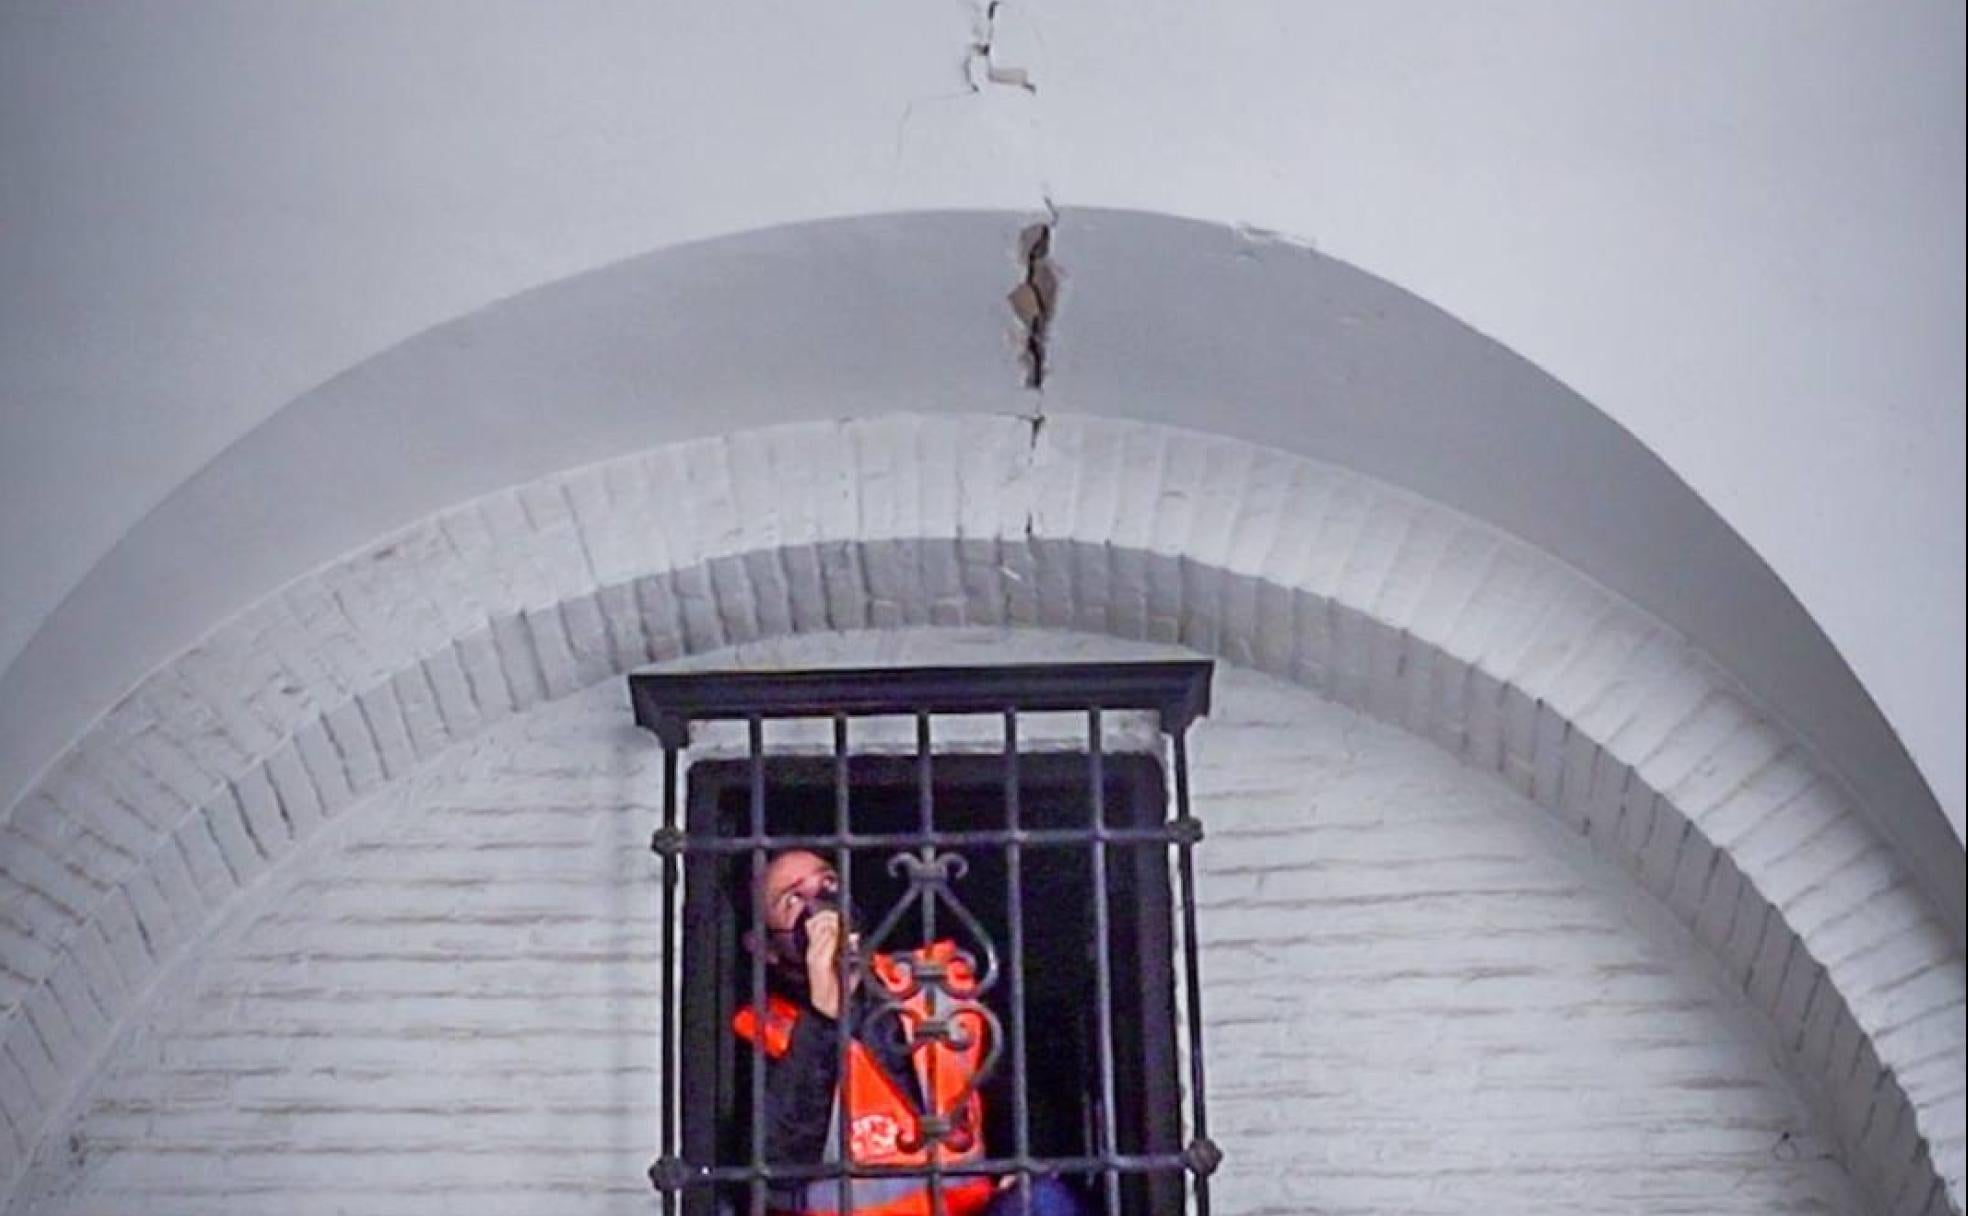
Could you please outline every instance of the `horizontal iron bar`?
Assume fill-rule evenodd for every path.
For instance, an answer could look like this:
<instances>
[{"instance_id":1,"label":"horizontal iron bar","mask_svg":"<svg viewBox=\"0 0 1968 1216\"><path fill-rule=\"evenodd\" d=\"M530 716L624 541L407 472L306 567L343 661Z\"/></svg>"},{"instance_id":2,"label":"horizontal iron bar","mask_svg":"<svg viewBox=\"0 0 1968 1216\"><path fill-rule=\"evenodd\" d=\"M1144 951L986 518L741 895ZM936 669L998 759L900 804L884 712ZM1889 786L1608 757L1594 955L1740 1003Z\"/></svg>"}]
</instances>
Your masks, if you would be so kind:
<instances>
[{"instance_id":1,"label":"horizontal iron bar","mask_svg":"<svg viewBox=\"0 0 1968 1216\"><path fill-rule=\"evenodd\" d=\"M1161 1173L1189 1170L1195 1165L1186 1154L1155 1154L1044 1158L1000 1158L942 1165L935 1172L942 1177L1011 1176L1026 1173L1041 1175L1085 1173L1107 1170L1124 1174ZM929 1178L929 1167L842 1167L836 1163L753 1168L749 1166L703 1167L683 1165L679 1171L678 1184L685 1187L757 1181L808 1182L835 1180L843 1176L858 1179Z\"/></svg>"},{"instance_id":2,"label":"horizontal iron bar","mask_svg":"<svg viewBox=\"0 0 1968 1216\"><path fill-rule=\"evenodd\" d=\"M990 829L864 834L769 834L695 839L682 832L658 833L652 850L660 854L711 855L741 854L756 849L916 849L926 847L988 846L1014 844L1038 847L1072 846L1094 842L1122 845L1193 844L1202 837L1200 821L1172 821L1158 826L1043 829Z\"/></svg>"},{"instance_id":3,"label":"horizontal iron bar","mask_svg":"<svg viewBox=\"0 0 1968 1216\"><path fill-rule=\"evenodd\" d=\"M851 717L914 713L945 714L1139 709L1157 711L1163 732L1177 733L1208 712L1212 663L1206 659L1151 662L993 665L950 667L827 669L797 671L729 671L631 674L629 680L637 724L658 734L666 746L687 747L687 727L691 722L750 718Z\"/></svg>"}]
</instances>

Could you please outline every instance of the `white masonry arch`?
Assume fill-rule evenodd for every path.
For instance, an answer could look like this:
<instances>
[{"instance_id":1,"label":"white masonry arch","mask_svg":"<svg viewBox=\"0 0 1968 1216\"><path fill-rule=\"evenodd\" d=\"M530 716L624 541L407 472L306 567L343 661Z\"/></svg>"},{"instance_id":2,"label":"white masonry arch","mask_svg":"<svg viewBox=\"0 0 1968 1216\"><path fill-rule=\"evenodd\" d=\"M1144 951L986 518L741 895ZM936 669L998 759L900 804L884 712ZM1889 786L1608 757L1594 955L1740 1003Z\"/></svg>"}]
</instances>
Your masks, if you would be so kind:
<instances>
[{"instance_id":1,"label":"white masonry arch","mask_svg":"<svg viewBox=\"0 0 1968 1216\"><path fill-rule=\"evenodd\" d=\"M1820 1105L1857 1180L1890 1212L1961 1210L1964 961L1945 924L1813 754L1678 635L1545 553L1469 517L1355 473L1238 440L1128 420L949 414L777 426L682 443L544 478L428 517L267 596L155 672L102 719L15 805L5 830L5 1019L0 1054L8 1190L162 968L184 953L268 864L305 844L322 819L496 719L659 659L790 633L920 624L1004 624L1070 628L1178 643L1299 682L1497 771L1628 869L1740 980L1745 997L1777 1026L1787 1066Z\"/></svg>"}]
</instances>

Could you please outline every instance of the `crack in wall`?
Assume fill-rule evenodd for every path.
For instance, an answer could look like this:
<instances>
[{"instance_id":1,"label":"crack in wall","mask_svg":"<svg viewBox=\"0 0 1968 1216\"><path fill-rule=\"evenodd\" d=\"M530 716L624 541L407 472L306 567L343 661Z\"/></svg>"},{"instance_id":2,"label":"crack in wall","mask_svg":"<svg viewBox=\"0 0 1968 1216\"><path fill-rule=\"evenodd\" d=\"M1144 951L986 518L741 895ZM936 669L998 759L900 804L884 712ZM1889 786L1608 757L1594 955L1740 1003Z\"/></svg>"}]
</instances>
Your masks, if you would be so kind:
<instances>
[{"instance_id":1,"label":"crack in wall","mask_svg":"<svg viewBox=\"0 0 1968 1216\"><path fill-rule=\"evenodd\" d=\"M1038 88L1025 67L999 65L995 60L996 24L1003 0L992 0L983 9L980 15L978 32L971 42L965 64L966 83L972 93L980 92L986 83L1014 87L1035 95Z\"/></svg>"},{"instance_id":2,"label":"crack in wall","mask_svg":"<svg viewBox=\"0 0 1968 1216\"><path fill-rule=\"evenodd\" d=\"M1026 371L1025 388L1043 393L1048 369L1048 343L1057 305L1061 277L1051 254L1057 214L1048 200L1048 218L1022 230L1019 237L1019 247L1025 275L1008 296L1008 300L1023 329L1023 359ZM1037 425L1033 436L1036 443Z\"/></svg>"}]
</instances>

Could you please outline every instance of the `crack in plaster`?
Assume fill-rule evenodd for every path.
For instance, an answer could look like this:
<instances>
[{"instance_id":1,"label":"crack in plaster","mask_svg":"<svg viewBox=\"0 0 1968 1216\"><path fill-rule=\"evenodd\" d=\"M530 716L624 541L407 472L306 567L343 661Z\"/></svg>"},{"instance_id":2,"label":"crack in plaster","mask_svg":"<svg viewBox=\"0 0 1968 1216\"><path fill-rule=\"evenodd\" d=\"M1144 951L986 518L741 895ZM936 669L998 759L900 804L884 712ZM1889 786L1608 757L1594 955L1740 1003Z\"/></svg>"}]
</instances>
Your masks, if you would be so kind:
<instances>
[{"instance_id":1,"label":"crack in plaster","mask_svg":"<svg viewBox=\"0 0 1968 1216\"><path fill-rule=\"evenodd\" d=\"M1004 0L991 0L979 13L973 40L969 45L964 64L965 83L970 92L979 93L987 83L1017 88L1036 95L1037 87L1026 67L1000 65L995 61L996 23Z\"/></svg>"},{"instance_id":2,"label":"crack in plaster","mask_svg":"<svg viewBox=\"0 0 1968 1216\"><path fill-rule=\"evenodd\" d=\"M1048 367L1047 360L1050 329L1056 311L1060 282L1057 265L1052 259L1052 241L1058 213L1047 200L1047 219L1023 229L1019 237L1019 248L1024 267L1024 276L1007 298L1024 331L1023 356L1026 368L1025 387L1037 393L1043 392Z\"/></svg>"}]
</instances>

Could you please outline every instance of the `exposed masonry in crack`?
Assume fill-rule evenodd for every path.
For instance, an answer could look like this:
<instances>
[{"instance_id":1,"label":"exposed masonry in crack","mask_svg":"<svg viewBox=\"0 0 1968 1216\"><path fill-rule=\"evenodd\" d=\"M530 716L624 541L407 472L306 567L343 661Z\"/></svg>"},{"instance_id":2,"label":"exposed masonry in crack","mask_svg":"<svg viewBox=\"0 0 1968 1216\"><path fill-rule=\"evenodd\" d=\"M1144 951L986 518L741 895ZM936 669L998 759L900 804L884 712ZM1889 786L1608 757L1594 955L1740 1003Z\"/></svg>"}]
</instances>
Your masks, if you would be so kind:
<instances>
[{"instance_id":1,"label":"exposed masonry in crack","mask_svg":"<svg viewBox=\"0 0 1968 1216\"><path fill-rule=\"evenodd\" d=\"M1012 86L1036 95L1037 86L1030 78L1027 69L1020 67L1000 66L994 59L997 17L1002 6L1002 0L990 0L981 13L980 27L969 48L965 63L966 84L972 93L980 92L985 83Z\"/></svg>"},{"instance_id":2,"label":"exposed masonry in crack","mask_svg":"<svg viewBox=\"0 0 1968 1216\"><path fill-rule=\"evenodd\" d=\"M1019 245L1025 269L1024 276L1007 298L1024 331L1025 387L1043 393L1047 371L1047 345L1051 323L1056 311L1060 280L1057 268L1051 257L1052 237L1057 215L1048 200L1048 219L1025 228L1020 234ZM1034 443L1037 438L1037 429L1042 418L1034 421Z\"/></svg>"}]
</instances>

